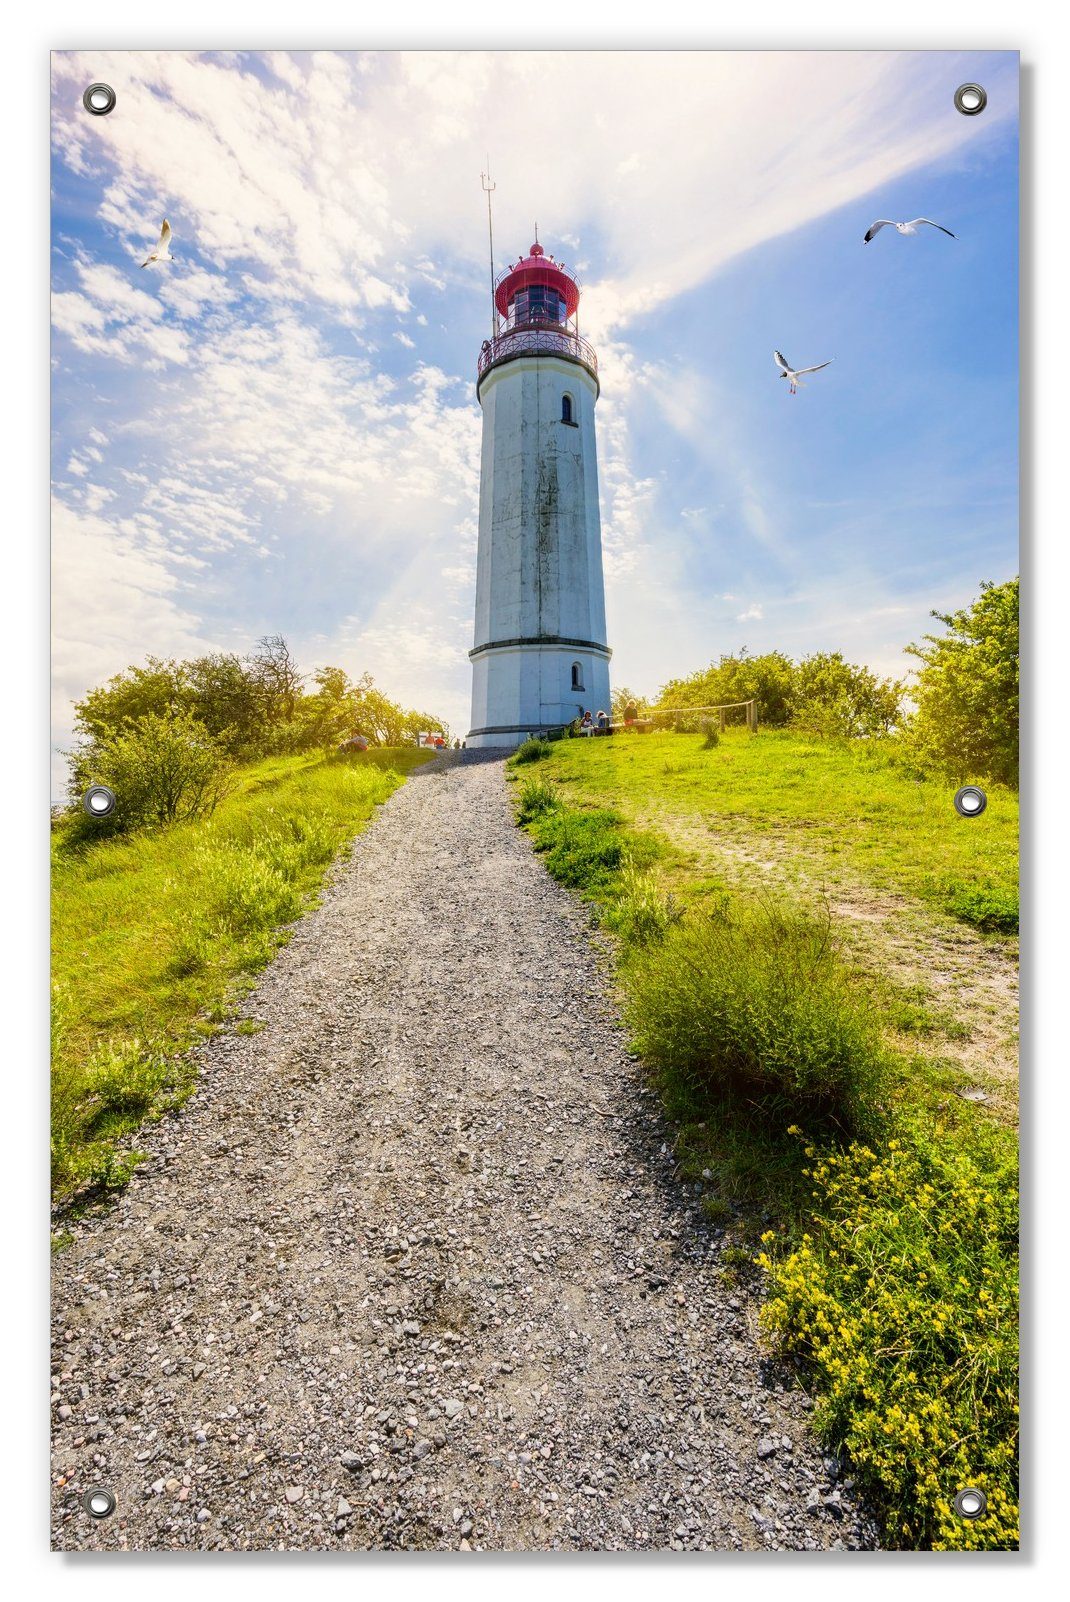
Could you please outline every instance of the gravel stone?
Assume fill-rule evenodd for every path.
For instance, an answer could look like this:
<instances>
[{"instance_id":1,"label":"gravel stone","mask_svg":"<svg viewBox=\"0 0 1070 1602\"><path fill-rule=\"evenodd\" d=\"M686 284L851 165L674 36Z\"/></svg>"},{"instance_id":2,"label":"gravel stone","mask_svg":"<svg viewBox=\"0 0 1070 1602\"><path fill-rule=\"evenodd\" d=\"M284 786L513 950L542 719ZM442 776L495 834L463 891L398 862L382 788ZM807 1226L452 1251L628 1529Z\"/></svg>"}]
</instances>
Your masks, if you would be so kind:
<instances>
[{"instance_id":1,"label":"gravel stone","mask_svg":"<svg viewBox=\"0 0 1070 1602\"><path fill-rule=\"evenodd\" d=\"M513 821L499 753L442 755L415 772L379 812L240 1009L262 1027L252 1035L225 1028L198 1048L199 1088L182 1109L136 1135L148 1158L116 1202L61 1221L73 1241L53 1262L53 1545L57 1550L836 1550L874 1547L875 1528L852 1494L809 1433L807 1398L759 1349L753 1299L720 1275L723 1237L674 1170L673 1133L626 1042L603 949L586 910L550 879ZM100 1483L116 1494L116 1513L96 1521L80 1505L84 1489Z\"/></svg>"}]
</instances>

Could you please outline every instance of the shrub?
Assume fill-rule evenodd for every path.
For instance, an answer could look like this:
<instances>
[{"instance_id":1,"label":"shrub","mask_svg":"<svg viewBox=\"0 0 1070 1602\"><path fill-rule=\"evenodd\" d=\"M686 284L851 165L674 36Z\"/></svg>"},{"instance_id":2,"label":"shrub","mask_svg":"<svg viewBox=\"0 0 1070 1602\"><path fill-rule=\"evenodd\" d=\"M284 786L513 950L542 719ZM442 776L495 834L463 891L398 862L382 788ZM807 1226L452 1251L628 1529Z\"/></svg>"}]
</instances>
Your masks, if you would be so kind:
<instances>
[{"instance_id":1,"label":"shrub","mask_svg":"<svg viewBox=\"0 0 1070 1602\"><path fill-rule=\"evenodd\" d=\"M704 720L702 724L702 731L704 735L702 749L708 750L718 747L720 743L720 734L717 725L708 720Z\"/></svg>"},{"instance_id":2,"label":"shrub","mask_svg":"<svg viewBox=\"0 0 1070 1602\"><path fill-rule=\"evenodd\" d=\"M951 614L931 613L948 630L944 635L926 635L921 643L906 648L923 663L913 692L918 708L908 727L908 738L923 769L945 775L952 782L996 781L1017 788L1019 767L1019 585L1017 577L1002 584L982 583L980 596L968 607Z\"/></svg>"},{"instance_id":3,"label":"shrub","mask_svg":"<svg viewBox=\"0 0 1070 1602\"><path fill-rule=\"evenodd\" d=\"M100 738L77 754L72 769L72 794L77 797L92 783L107 785L118 797L115 812L97 820L79 812L75 831L84 837L128 832L142 827L168 826L209 816L229 789L229 764L224 752L201 723L186 711L164 715L150 713Z\"/></svg>"},{"instance_id":4,"label":"shrub","mask_svg":"<svg viewBox=\"0 0 1070 1602\"><path fill-rule=\"evenodd\" d=\"M964 1146L958 1132L909 1130L877 1150L857 1143L838 1153L806 1148L819 1230L777 1259L771 1233L763 1237L768 1250L758 1259L769 1275L771 1295L761 1314L764 1327L782 1351L799 1358L818 1394L817 1427L838 1448L846 1449L856 1473L884 1514L887 1536L896 1546L933 1549L1014 1548L1017 1544L1017 1176L1014 1156L993 1133ZM953 1511L954 1495L965 1485L982 1488L989 1504L982 1518L964 1520Z\"/></svg>"},{"instance_id":5,"label":"shrub","mask_svg":"<svg viewBox=\"0 0 1070 1602\"><path fill-rule=\"evenodd\" d=\"M51 1162L54 1184L67 1191L82 1187L111 1190L123 1187L141 1158L138 1153L120 1153L114 1144L118 1135L154 1111L173 1104L188 1082L188 1069L153 1044L133 1039L107 1042L96 1049L75 1076L56 1051L53 1056L53 1101ZM65 1003L61 992L56 996L60 1033Z\"/></svg>"},{"instance_id":6,"label":"shrub","mask_svg":"<svg viewBox=\"0 0 1070 1602\"><path fill-rule=\"evenodd\" d=\"M632 862L625 862L619 877L620 895L606 910L606 922L625 942L635 946L643 946L661 940L682 915L682 910L671 894L661 891L652 873L638 869Z\"/></svg>"},{"instance_id":7,"label":"shrub","mask_svg":"<svg viewBox=\"0 0 1070 1602\"><path fill-rule=\"evenodd\" d=\"M169 978L187 978L203 973L211 966L213 941L210 933L195 924L177 931L165 972Z\"/></svg>"},{"instance_id":8,"label":"shrub","mask_svg":"<svg viewBox=\"0 0 1070 1602\"><path fill-rule=\"evenodd\" d=\"M723 655L718 662L683 679L670 681L661 691L659 722L664 722L669 708L681 709L716 706L756 700L759 725L777 727L793 721L823 736L857 736L887 733L898 724L904 687L901 682L879 678L870 670L847 662L840 653L815 653L795 663L778 650L752 658L744 649L736 655ZM734 723L744 717L739 708L729 714ZM683 729L695 726L684 719L673 726Z\"/></svg>"},{"instance_id":9,"label":"shrub","mask_svg":"<svg viewBox=\"0 0 1070 1602\"><path fill-rule=\"evenodd\" d=\"M818 917L789 905L766 901L741 908L728 902L712 914L691 919L672 929L633 974L628 1013L637 1049L669 1077L685 1083L698 1101L727 1087L743 1088L752 1097L763 1098L771 1113L827 1117L849 1124L863 1117L883 1076L884 1052L865 1005L835 949L828 915Z\"/></svg>"},{"instance_id":10,"label":"shrub","mask_svg":"<svg viewBox=\"0 0 1070 1602\"><path fill-rule=\"evenodd\" d=\"M512 765L521 765L546 759L553 756L550 741L532 737L526 740L519 746L511 759Z\"/></svg>"}]
</instances>

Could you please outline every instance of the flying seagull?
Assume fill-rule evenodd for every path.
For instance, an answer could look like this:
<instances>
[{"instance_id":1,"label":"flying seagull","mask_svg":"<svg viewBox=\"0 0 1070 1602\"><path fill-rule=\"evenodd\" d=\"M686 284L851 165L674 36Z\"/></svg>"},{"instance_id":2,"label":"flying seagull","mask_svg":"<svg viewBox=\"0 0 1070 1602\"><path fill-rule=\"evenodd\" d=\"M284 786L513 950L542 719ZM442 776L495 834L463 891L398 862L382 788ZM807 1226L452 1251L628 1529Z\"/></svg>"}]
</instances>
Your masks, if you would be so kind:
<instances>
[{"instance_id":1,"label":"flying seagull","mask_svg":"<svg viewBox=\"0 0 1070 1602\"><path fill-rule=\"evenodd\" d=\"M795 394L799 385L799 379L802 374L814 372L830 365L833 359L819 364L801 369L793 369L787 360L779 350L774 350L774 361L781 370L780 377L789 379L789 393Z\"/></svg>"},{"instance_id":2,"label":"flying seagull","mask_svg":"<svg viewBox=\"0 0 1070 1602\"><path fill-rule=\"evenodd\" d=\"M169 250L172 232L169 222L164 218L158 243L148 257L140 265L142 269L162 259L172 260Z\"/></svg>"},{"instance_id":3,"label":"flying seagull","mask_svg":"<svg viewBox=\"0 0 1070 1602\"><path fill-rule=\"evenodd\" d=\"M863 243L869 243L884 226L893 226L900 235L907 236L917 235L919 225L924 224L938 229L954 239L956 237L951 231L927 218L920 217L909 221L895 221L887 219L882 219L875 221L865 234Z\"/></svg>"}]
</instances>

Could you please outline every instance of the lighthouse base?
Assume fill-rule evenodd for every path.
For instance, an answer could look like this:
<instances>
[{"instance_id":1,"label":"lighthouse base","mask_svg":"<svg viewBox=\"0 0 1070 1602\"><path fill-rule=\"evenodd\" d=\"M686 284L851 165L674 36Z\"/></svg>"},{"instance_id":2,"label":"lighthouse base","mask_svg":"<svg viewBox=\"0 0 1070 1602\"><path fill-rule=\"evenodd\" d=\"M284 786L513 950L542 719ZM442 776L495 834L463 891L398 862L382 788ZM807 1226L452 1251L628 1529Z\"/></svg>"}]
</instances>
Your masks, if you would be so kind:
<instances>
[{"instance_id":1,"label":"lighthouse base","mask_svg":"<svg viewBox=\"0 0 1070 1602\"><path fill-rule=\"evenodd\" d=\"M594 718L599 711L610 713L609 648L592 641L540 641L507 642L479 647L472 652L473 670L472 726L465 743L472 748L515 748L530 736L548 735L565 727L588 710Z\"/></svg>"}]
</instances>

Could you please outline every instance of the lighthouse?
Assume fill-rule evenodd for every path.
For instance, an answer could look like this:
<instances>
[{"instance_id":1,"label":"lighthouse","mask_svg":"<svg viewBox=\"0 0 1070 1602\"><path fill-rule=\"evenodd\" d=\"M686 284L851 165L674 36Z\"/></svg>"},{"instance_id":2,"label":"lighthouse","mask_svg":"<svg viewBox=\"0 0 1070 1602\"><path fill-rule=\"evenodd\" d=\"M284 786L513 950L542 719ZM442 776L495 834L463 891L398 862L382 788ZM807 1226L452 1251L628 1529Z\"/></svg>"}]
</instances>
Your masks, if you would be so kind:
<instances>
[{"instance_id":1,"label":"lighthouse","mask_svg":"<svg viewBox=\"0 0 1070 1602\"><path fill-rule=\"evenodd\" d=\"M477 393L483 417L473 668L471 747L507 747L566 726L584 710L610 710L609 651L606 634L595 436L595 405L600 391L595 350L578 332L579 283L535 241L528 255L502 273L494 284L495 329L478 358Z\"/></svg>"}]
</instances>

